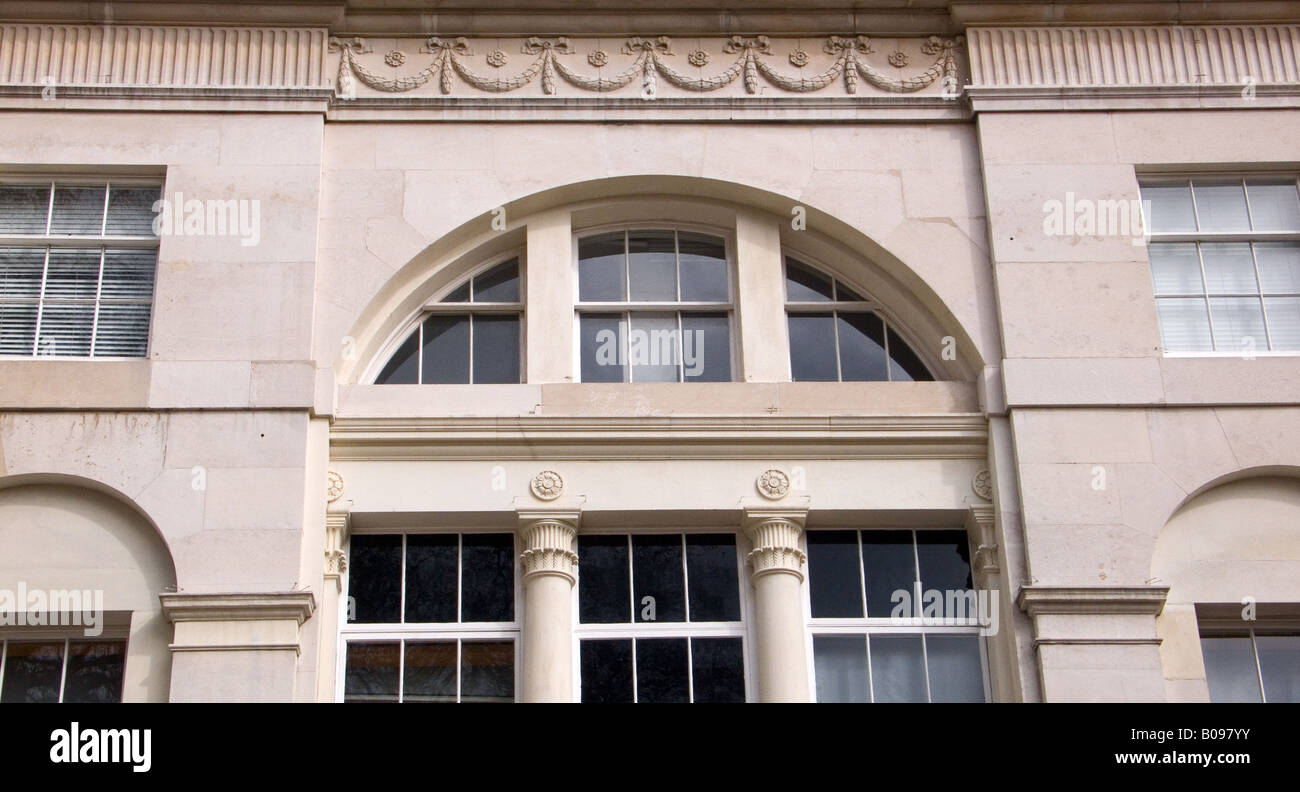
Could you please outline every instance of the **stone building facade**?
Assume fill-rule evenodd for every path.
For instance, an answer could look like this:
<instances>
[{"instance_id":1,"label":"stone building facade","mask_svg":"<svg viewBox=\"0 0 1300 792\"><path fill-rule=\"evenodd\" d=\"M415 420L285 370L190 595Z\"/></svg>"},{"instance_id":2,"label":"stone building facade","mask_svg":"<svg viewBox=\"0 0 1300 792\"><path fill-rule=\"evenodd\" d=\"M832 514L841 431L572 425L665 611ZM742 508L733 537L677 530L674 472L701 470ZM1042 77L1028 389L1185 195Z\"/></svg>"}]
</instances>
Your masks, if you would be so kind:
<instances>
[{"instance_id":1,"label":"stone building facade","mask_svg":"<svg viewBox=\"0 0 1300 792\"><path fill-rule=\"evenodd\" d=\"M1300 698L1300 24L1293 3L766 2L650 8L640 3L367 1L216 3L0 2L0 588L15 604L0 631L0 698L67 701L624 700L1190 701ZM63 616L97 612L94 638Z\"/></svg>"}]
</instances>

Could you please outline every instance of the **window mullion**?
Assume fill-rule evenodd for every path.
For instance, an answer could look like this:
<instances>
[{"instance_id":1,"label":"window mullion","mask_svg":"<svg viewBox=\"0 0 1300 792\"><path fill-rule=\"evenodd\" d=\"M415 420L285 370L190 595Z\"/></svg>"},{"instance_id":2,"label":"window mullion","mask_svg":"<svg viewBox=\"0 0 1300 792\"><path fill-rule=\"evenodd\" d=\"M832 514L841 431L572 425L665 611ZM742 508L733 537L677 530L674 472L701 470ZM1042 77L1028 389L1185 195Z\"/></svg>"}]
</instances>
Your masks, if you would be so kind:
<instances>
[{"instance_id":1,"label":"window mullion","mask_svg":"<svg viewBox=\"0 0 1300 792\"><path fill-rule=\"evenodd\" d=\"M45 303L45 293L47 289L50 248L46 246L40 288L38 299L36 322L34 327L33 348L33 358L39 355L40 333L43 316L43 311Z\"/></svg>"},{"instance_id":2,"label":"window mullion","mask_svg":"<svg viewBox=\"0 0 1300 792\"><path fill-rule=\"evenodd\" d=\"M106 254L106 247L100 247L100 260L95 299L93 308L92 327L89 350L89 355L94 358L95 354L97 334L100 313L105 266Z\"/></svg>"},{"instance_id":3,"label":"window mullion","mask_svg":"<svg viewBox=\"0 0 1300 792\"><path fill-rule=\"evenodd\" d=\"M60 680L58 698L59 703L63 703L66 684L67 668L70 657L70 639L65 638L64 641Z\"/></svg>"},{"instance_id":4,"label":"window mullion","mask_svg":"<svg viewBox=\"0 0 1300 792\"><path fill-rule=\"evenodd\" d=\"M1255 668L1261 696L1261 703L1267 703L1267 698L1266 691L1263 680L1262 669L1259 662L1255 630L1253 627L1248 630L1252 647L1252 656L1254 660Z\"/></svg>"}]
</instances>

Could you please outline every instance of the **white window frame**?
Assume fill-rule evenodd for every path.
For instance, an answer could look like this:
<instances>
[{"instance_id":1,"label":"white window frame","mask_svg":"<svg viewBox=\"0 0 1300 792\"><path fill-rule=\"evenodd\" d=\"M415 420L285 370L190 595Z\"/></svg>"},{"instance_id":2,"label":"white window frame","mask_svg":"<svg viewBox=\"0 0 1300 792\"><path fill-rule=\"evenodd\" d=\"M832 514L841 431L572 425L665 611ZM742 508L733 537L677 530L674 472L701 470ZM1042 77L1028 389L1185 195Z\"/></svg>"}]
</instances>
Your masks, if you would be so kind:
<instances>
[{"instance_id":1,"label":"white window frame","mask_svg":"<svg viewBox=\"0 0 1300 792\"><path fill-rule=\"evenodd\" d=\"M724 229L712 226L673 222L624 222L583 228L573 234L572 255L572 303L574 312L573 339L573 382L581 382L581 319L583 314L620 314L627 319L637 313L673 313L677 322L677 354L679 361L684 361L681 313L726 313L729 329L729 367L731 378L726 382L741 382L745 380L739 368L740 318L737 308L736 243L734 228ZM580 297L580 272L579 243L582 239L620 231L624 233L625 253L628 233L669 231L674 232L675 246L679 246L677 234L682 232L708 235L723 239L728 295L728 302L685 302L680 300L680 259L678 259L677 286L678 300L670 302L645 302L628 300L616 302L581 302ZM630 363L624 367L624 384L674 384L670 383L631 383L632 367ZM630 298L630 263L625 256L624 286ZM708 384L687 382L684 377L683 363L679 363L679 384Z\"/></svg>"},{"instance_id":2,"label":"white window frame","mask_svg":"<svg viewBox=\"0 0 1300 792\"><path fill-rule=\"evenodd\" d=\"M892 359L889 348L889 330L893 330L927 369L932 381L940 381L935 371L941 371L927 354L917 351L923 348L914 343L910 332L894 319L882 303L874 298L867 292L811 257L783 247L781 254L781 293L786 323L786 344L789 351L789 317L793 314L832 313L833 319L837 378L836 382L865 382L861 380L844 380L840 353L838 313L873 313L880 318L884 327L884 345L887 379L874 382L893 382ZM864 298L858 301L834 299L822 302L790 300L788 291L789 261L791 257L808 269L834 282L840 282ZM789 358L789 380L795 382L793 371L793 353Z\"/></svg>"},{"instance_id":3,"label":"white window frame","mask_svg":"<svg viewBox=\"0 0 1300 792\"><path fill-rule=\"evenodd\" d=\"M1300 228L1293 231L1201 231L1195 192L1191 185L1194 180L1219 181L1236 181L1242 184L1248 219L1253 221L1247 182L1251 180L1292 180L1300 192L1300 175L1289 172L1205 172L1139 175L1139 189L1150 187L1188 186L1194 219L1199 228L1195 231L1159 232L1152 229L1150 218L1142 217L1148 246L1155 243L1195 243L1203 287L1200 294L1154 295L1155 304L1166 298L1189 299L1199 296L1204 300L1209 323L1211 343L1215 345L1213 316L1208 301L1214 298L1257 298L1260 302L1267 346L1271 347L1268 313L1259 279L1258 265L1252 243L1251 252L1258 289L1255 293L1218 293L1211 295L1207 286L1200 243L1224 243L1285 242L1300 241ZM1170 358L1240 358L1247 354L1241 350L1164 350L1163 333L1157 313L1157 328L1161 335L1162 356ZM1264 349L1248 351L1250 357L1300 357L1300 350L1283 350ZM1300 291L1266 295L1277 298L1300 297Z\"/></svg>"},{"instance_id":4,"label":"white window frame","mask_svg":"<svg viewBox=\"0 0 1300 792\"><path fill-rule=\"evenodd\" d=\"M482 315L515 316L519 319L519 383L492 383L505 385L527 383L527 343L526 309L527 270L523 249L492 257L487 263L478 265L446 287L439 290L394 331L380 348L365 371L361 383L378 384L375 380L412 333L420 334L417 340L417 380L423 385L422 333L425 320L436 314L447 315ZM520 300L515 302L490 302L476 303L472 301L448 303L440 302L453 292L480 276L513 259L518 261ZM469 368L469 383L428 383L432 385L459 384L473 384L473 321L470 325Z\"/></svg>"},{"instance_id":5,"label":"white window frame","mask_svg":"<svg viewBox=\"0 0 1300 792\"><path fill-rule=\"evenodd\" d=\"M33 340L33 351L31 355L0 354L0 360L20 360L49 359L67 361L119 361L148 359L152 350L153 324L156 316L157 274L160 240L157 236L106 235L107 211L113 186L126 187L158 187L160 197L165 197L163 180L159 178L139 177L98 177L93 174L75 175L0 174L0 181L6 186L105 187L105 196L99 235L50 235L55 189L51 189L47 207L45 234L0 234L0 247L20 247L43 248L45 252L39 296L36 298L37 314ZM107 248L155 250L153 289L149 301L129 300L114 300L111 305L149 305L149 326L146 332L144 355L140 356L94 355L103 281L105 256ZM61 298L57 305L93 304L94 311L87 355L40 354L40 328L46 302L45 291L47 285L50 250L57 249L99 250L99 270L94 301L87 304L88 298L69 299Z\"/></svg>"},{"instance_id":6,"label":"white window frame","mask_svg":"<svg viewBox=\"0 0 1300 792\"><path fill-rule=\"evenodd\" d=\"M123 648L123 675L121 695L125 695L125 683L126 665L129 659L130 644L128 630L121 628L105 628L100 635L92 637L86 636L83 627L74 631L64 628L8 629L0 630L0 691L3 691L4 678L7 667L9 643L45 643L50 644L62 642L63 646L62 653L58 703L64 703L64 696L66 692L67 670L71 643L104 643L121 644Z\"/></svg>"},{"instance_id":7,"label":"white window frame","mask_svg":"<svg viewBox=\"0 0 1300 792\"><path fill-rule=\"evenodd\" d=\"M689 534L728 534L736 536L736 549L740 612L740 622L642 622L587 624L581 622L580 603L581 577L573 588L572 597L573 626L572 640L574 703L580 703L582 695L581 674L581 640L632 640L632 702L637 702L637 683L635 643L637 639L740 638L746 703L757 701L757 681L754 674L753 642L748 633L748 627L752 622L751 586L747 584L745 553L740 532L730 527L713 527L627 528L623 527L595 530L582 530L581 536L606 535L625 535L629 537L628 576L630 605L636 611L635 584L632 575L631 537L635 535L682 535L685 614L689 620L689 576L687 572L685 552L685 536ZM688 643L688 688L690 699L694 704L693 661Z\"/></svg>"},{"instance_id":8,"label":"white window frame","mask_svg":"<svg viewBox=\"0 0 1300 792\"><path fill-rule=\"evenodd\" d=\"M886 617L832 618L814 618L811 613L811 581L813 570L809 567L802 589L805 624L805 644L810 702L817 702L817 689L814 637L863 637L870 683L867 693L868 702L874 703L875 676L871 674L870 636L875 635L922 635L922 666L925 677L927 704L931 701L930 679L926 635L974 635L978 640L985 703L990 703L992 693L987 644L977 620L971 619L969 624L934 624L921 617L898 619ZM872 526L859 527L837 526L819 526L805 530L801 542L806 553L808 533L818 531L854 531L857 542L858 575L864 615L867 612L862 535L863 531L909 531L915 534L929 530L964 531L960 526ZM920 568L916 538L913 534L912 544L914 571ZM974 573L972 568L972 582L974 586Z\"/></svg>"},{"instance_id":9,"label":"white window frame","mask_svg":"<svg viewBox=\"0 0 1300 792\"><path fill-rule=\"evenodd\" d=\"M457 704L461 698L461 660L463 643L481 641L512 642L514 647L514 702L522 701L522 664L521 649L523 593L522 578L519 562L520 548L518 536L509 530L488 528L449 530L377 530L353 533L349 537L345 554L351 558L351 537L359 535L400 535L402 539L402 554L399 616L405 616L407 536L428 534L457 536L457 618L460 619L463 567L463 537L474 534L511 534L513 538L512 563L514 574L514 620L510 622L380 623L348 623L348 599L350 595L350 569L344 573L344 587L340 598L335 702L344 703L348 651L350 643L399 643L398 704L404 699L404 665L406 644L439 641L457 643L457 665L456 670Z\"/></svg>"}]
</instances>

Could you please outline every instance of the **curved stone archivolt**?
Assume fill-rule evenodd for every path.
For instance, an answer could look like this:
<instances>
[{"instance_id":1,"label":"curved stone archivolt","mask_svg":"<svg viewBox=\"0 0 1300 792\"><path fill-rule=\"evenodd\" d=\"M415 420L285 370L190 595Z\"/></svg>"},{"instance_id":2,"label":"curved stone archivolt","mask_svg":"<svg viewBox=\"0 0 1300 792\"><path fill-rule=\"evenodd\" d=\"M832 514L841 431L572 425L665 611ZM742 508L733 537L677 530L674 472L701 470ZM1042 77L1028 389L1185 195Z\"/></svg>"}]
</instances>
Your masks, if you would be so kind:
<instances>
[{"instance_id":1,"label":"curved stone archivolt","mask_svg":"<svg viewBox=\"0 0 1300 792\"><path fill-rule=\"evenodd\" d=\"M809 60L808 54L797 47L788 58L801 71L789 75L771 63L775 55L769 36L732 36L722 47L722 55L734 56L728 66L709 75L694 78L673 67L675 55L670 37L628 38L621 47L622 54L635 57L629 65L607 77L602 70L609 56L598 48L589 53L587 61L598 69L596 75L585 75L568 66L561 57L577 54L577 50L567 37L548 38L528 37L520 51L533 59L521 70L508 77L487 77L473 70L467 60L475 55L467 38L428 37L420 51L431 54L430 63L413 74L386 78L363 64L359 56L374 52L365 38L330 38L329 49L340 53L336 93L343 98L354 97L357 80L371 89L387 93L406 93L420 88L436 77L441 94L453 93L453 75L477 90L504 94L530 85L539 75L543 94L555 95L558 79L581 90L603 93L622 89L641 77L641 97L654 98L660 77L677 88L698 93L714 92L741 80L748 95L761 92L760 77L786 92L805 93L820 91L843 79L845 94L857 94L859 78L887 93L917 93L939 82L946 92L958 90L956 53L963 45L963 37L947 38L932 35L921 44L920 51L934 60L916 75L893 77L873 67L866 57L876 52L868 36L829 36L821 49L835 58L828 69L806 76L802 69ZM710 56L704 51L691 52L689 64L702 71ZM889 55L889 64L901 70L908 62L905 52L896 50ZM488 55L488 64L498 69L507 59L504 53L496 50ZM405 58L385 58L389 65L400 64Z\"/></svg>"}]
</instances>

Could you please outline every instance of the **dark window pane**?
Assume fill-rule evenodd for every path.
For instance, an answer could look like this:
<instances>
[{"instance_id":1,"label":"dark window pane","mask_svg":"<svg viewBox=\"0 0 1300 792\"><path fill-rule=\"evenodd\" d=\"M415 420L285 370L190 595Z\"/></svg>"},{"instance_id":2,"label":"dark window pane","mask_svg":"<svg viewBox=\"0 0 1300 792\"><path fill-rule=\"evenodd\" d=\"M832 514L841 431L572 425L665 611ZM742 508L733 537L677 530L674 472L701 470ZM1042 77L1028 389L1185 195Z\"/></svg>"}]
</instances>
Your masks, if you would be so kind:
<instances>
[{"instance_id":1,"label":"dark window pane","mask_svg":"<svg viewBox=\"0 0 1300 792\"><path fill-rule=\"evenodd\" d=\"M867 642L864 636L814 636L813 641L816 690L816 701L820 703L865 703L870 701L870 680L867 659Z\"/></svg>"},{"instance_id":2,"label":"dark window pane","mask_svg":"<svg viewBox=\"0 0 1300 792\"><path fill-rule=\"evenodd\" d=\"M888 379L884 342L884 323L875 313L842 313L837 314L842 381L884 381Z\"/></svg>"},{"instance_id":3,"label":"dark window pane","mask_svg":"<svg viewBox=\"0 0 1300 792\"><path fill-rule=\"evenodd\" d=\"M470 281L466 281L443 298L440 302L447 303L452 303L469 302L471 299L471 288Z\"/></svg>"},{"instance_id":4,"label":"dark window pane","mask_svg":"<svg viewBox=\"0 0 1300 792\"><path fill-rule=\"evenodd\" d=\"M631 620L630 607L628 539L626 535L579 536L579 601L580 621L584 623L625 623Z\"/></svg>"},{"instance_id":5,"label":"dark window pane","mask_svg":"<svg viewBox=\"0 0 1300 792\"><path fill-rule=\"evenodd\" d=\"M623 382L625 378L624 369L626 361L626 325L621 314L583 314L580 321L581 369L581 382Z\"/></svg>"},{"instance_id":6,"label":"dark window pane","mask_svg":"<svg viewBox=\"0 0 1300 792\"><path fill-rule=\"evenodd\" d=\"M1211 702L1256 703L1261 701L1260 684L1254 650L1249 636L1237 637L1221 637L1203 638L1201 644Z\"/></svg>"},{"instance_id":7,"label":"dark window pane","mask_svg":"<svg viewBox=\"0 0 1300 792\"><path fill-rule=\"evenodd\" d=\"M637 639L636 644L636 682L638 703L687 703L690 699L687 639Z\"/></svg>"},{"instance_id":8,"label":"dark window pane","mask_svg":"<svg viewBox=\"0 0 1300 792\"><path fill-rule=\"evenodd\" d=\"M505 383L520 383L520 321L518 316L479 315L473 318L473 381L478 384Z\"/></svg>"},{"instance_id":9,"label":"dark window pane","mask_svg":"<svg viewBox=\"0 0 1300 792\"><path fill-rule=\"evenodd\" d=\"M864 301L863 297L845 285L842 281L835 280L835 295L837 301L845 302Z\"/></svg>"},{"instance_id":10,"label":"dark window pane","mask_svg":"<svg viewBox=\"0 0 1300 792\"><path fill-rule=\"evenodd\" d=\"M147 349L150 314L151 305L145 304L101 304L95 332L94 349L94 356L125 356L145 357Z\"/></svg>"},{"instance_id":11,"label":"dark window pane","mask_svg":"<svg viewBox=\"0 0 1300 792\"><path fill-rule=\"evenodd\" d=\"M105 299L129 299L149 301L152 297L157 258L157 250L109 249L105 251L101 297Z\"/></svg>"},{"instance_id":12,"label":"dark window pane","mask_svg":"<svg viewBox=\"0 0 1300 792\"><path fill-rule=\"evenodd\" d=\"M31 355L34 350L35 329L37 321L37 306L33 304L6 305L0 302L0 354Z\"/></svg>"},{"instance_id":13,"label":"dark window pane","mask_svg":"<svg viewBox=\"0 0 1300 792\"><path fill-rule=\"evenodd\" d=\"M787 257L786 262L787 281L786 285L788 302L820 302L831 301L833 297L833 288L831 279Z\"/></svg>"},{"instance_id":14,"label":"dark window pane","mask_svg":"<svg viewBox=\"0 0 1300 792\"><path fill-rule=\"evenodd\" d=\"M912 535L910 531L863 531L862 536L862 554L865 572L868 618L889 618L895 606L893 596L896 591L905 591L909 598L901 601L918 608L919 604L912 601L915 596L915 561L913 553Z\"/></svg>"},{"instance_id":15,"label":"dark window pane","mask_svg":"<svg viewBox=\"0 0 1300 792\"><path fill-rule=\"evenodd\" d=\"M926 643L931 701L943 703L985 702L984 680L981 664L978 636L966 635L926 635Z\"/></svg>"},{"instance_id":16,"label":"dark window pane","mask_svg":"<svg viewBox=\"0 0 1300 792\"><path fill-rule=\"evenodd\" d=\"M686 554L688 577L690 620L695 622L710 621L740 621L739 584L735 535L728 534L692 534L686 536Z\"/></svg>"},{"instance_id":17,"label":"dark window pane","mask_svg":"<svg viewBox=\"0 0 1300 792\"><path fill-rule=\"evenodd\" d=\"M63 701L67 703L115 703L121 701L125 651L125 645L120 642L70 642Z\"/></svg>"},{"instance_id":18,"label":"dark window pane","mask_svg":"<svg viewBox=\"0 0 1300 792\"><path fill-rule=\"evenodd\" d=\"M435 622L457 622L457 536L453 534L416 534L407 536L405 623Z\"/></svg>"},{"instance_id":19,"label":"dark window pane","mask_svg":"<svg viewBox=\"0 0 1300 792\"><path fill-rule=\"evenodd\" d=\"M631 367L631 378L633 382L679 382L681 354L676 313L633 313L629 320L628 345L628 362Z\"/></svg>"},{"instance_id":20,"label":"dark window pane","mask_svg":"<svg viewBox=\"0 0 1300 792\"><path fill-rule=\"evenodd\" d=\"M422 383L427 384L438 384L469 383L469 356L470 348L469 341L470 319L467 315L451 316L435 315L426 320L423 327L424 337Z\"/></svg>"},{"instance_id":21,"label":"dark window pane","mask_svg":"<svg viewBox=\"0 0 1300 792\"><path fill-rule=\"evenodd\" d=\"M630 640L584 640L580 642L581 699L582 703L631 703L633 698L632 644Z\"/></svg>"},{"instance_id":22,"label":"dark window pane","mask_svg":"<svg viewBox=\"0 0 1300 792\"><path fill-rule=\"evenodd\" d=\"M725 302L729 300L725 254L725 244L722 238L700 234L681 232L678 239L681 299L687 301Z\"/></svg>"},{"instance_id":23,"label":"dark window pane","mask_svg":"<svg viewBox=\"0 0 1300 792\"><path fill-rule=\"evenodd\" d=\"M1265 636L1256 634L1256 641L1260 670L1264 686L1265 700L1269 703L1300 703L1300 636Z\"/></svg>"},{"instance_id":24,"label":"dark window pane","mask_svg":"<svg viewBox=\"0 0 1300 792\"><path fill-rule=\"evenodd\" d=\"M349 621L356 623L395 623L400 621L402 560L402 537L394 535L355 535L351 538L348 570L349 582L348 586L350 613Z\"/></svg>"},{"instance_id":25,"label":"dark window pane","mask_svg":"<svg viewBox=\"0 0 1300 792\"><path fill-rule=\"evenodd\" d=\"M684 380L690 382L728 382L732 380L731 371L730 320L727 314L682 313L681 317L683 332L683 348Z\"/></svg>"},{"instance_id":26,"label":"dark window pane","mask_svg":"<svg viewBox=\"0 0 1300 792\"><path fill-rule=\"evenodd\" d=\"M794 381L838 381L834 328L834 316L829 313L789 314L788 321L792 377Z\"/></svg>"},{"instance_id":27,"label":"dark window pane","mask_svg":"<svg viewBox=\"0 0 1300 792\"><path fill-rule=\"evenodd\" d=\"M54 298L83 299L93 300L97 292L101 257L99 249L55 249L50 250L48 262L47 279L44 295L46 299Z\"/></svg>"},{"instance_id":28,"label":"dark window pane","mask_svg":"<svg viewBox=\"0 0 1300 792\"><path fill-rule=\"evenodd\" d=\"M90 344L94 315L94 304L58 305L45 304L40 316L36 354L41 355L55 355L88 356L90 352Z\"/></svg>"},{"instance_id":29,"label":"dark window pane","mask_svg":"<svg viewBox=\"0 0 1300 792\"><path fill-rule=\"evenodd\" d=\"M520 302L520 297L518 260L511 260L495 267L473 279L473 302Z\"/></svg>"},{"instance_id":30,"label":"dark window pane","mask_svg":"<svg viewBox=\"0 0 1300 792\"><path fill-rule=\"evenodd\" d=\"M417 351L419 336L418 329L410 335L398 348L380 373L376 379L376 384L418 384L418 362Z\"/></svg>"},{"instance_id":31,"label":"dark window pane","mask_svg":"<svg viewBox=\"0 0 1300 792\"><path fill-rule=\"evenodd\" d=\"M139 236L155 236L153 229L153 221L156 215L152 205L160 198L160 187L130 188L110 186L108 212L105 234L110 235Z\"/></svg>"},{"instance_id":32,"label":"dark window pane","mask_svg":"<svg viewBox=\"0 0 1300 792\"><path fill-rule=\"evenodd\" d=\"M893 381L932 381L933 377L910 346L892 328L888 328L888 340L890 352L891 377Z\"/></svg>"},{"instance_id":33,"label":"dark window pane","mask_svg":"<svg viewBox=\"0 0 1300 792\"><path fill-rule=\"evenodd\" d=\"M956 591L965 591L973 588L969 557L969 544L965 531L917 531L916 537L921 586L923 590Z\"/></svg>"},{"instance_id":34,"label":"dark window pane","mask_svg":"<svg viewBox=\"0 0 1300 792\"><path fill-rule=\"evenodd\" d=\"M745 686L742 638L692 638L690 642L691 648L693 701L697 703L743 703L745 699Z\"/></svg>"},{"instance_id":35,"label":"dark window pane","mask_svg":"<svg viewBox=\"0 0 1300 792\"><path fill-rule=\"evenodd\" d=\"M877 703L912 702L926 702L927 698L922 645L922 637L918 635L897 636L871 635L869 640L874 699Z\"/></svg>"},{"instance_id":36,"label":"dark window pane","mask_svg":"<svg viewBox=\"0 0 1300 792\"><path fill-rule=\"evenodd\" d=\"M585 302L620 302L626 300L626 266L623 231L589 237L579 240L579 300Z\"/></svg>"},{"instance_id":37,"label":"dark window pane","mask_svg":"<svg viewBox=\"0 0 1300 792\"><path fill-rule=\"evenodd\" d=\"M454 703L457 699L456 693L457 673L457 649L455 640L429 643L415 643L407 642L405 650L405 661L403 677L403 703Z\"/></svg>"},{"instance_id":38,"label":"dark window pane","mask_svg":"<svg viewBox=\"0 0 1300 792\"><path fill-rule=\"evenodd\" d=\"M101 235L102 229L106 186L88 187L71 187L56 185L50 231L51 235Z\"/></svg>"},{"instance_id":39,"label":"dark window pane","mask_svg":"<svg viewBox=\"0 0 1300 792\"><path fill-rule=\"evenodd\" d=\"M512 534L467 534L462 537L462 569L461 600L462 622L506 622L514 620L514 540Z\"/></svg>"},{"instance_id":40,"label":"dark window pane","mask_svg":"<svg viewBox=\"0 0 1300 792\"><path fill-rule=\"evenodd\" d=\"M675 301L677 297L674 233L670 231L641 231L628 233L628 254L630 301Z\"/></svg>"},{"instance_id":41,"label":"dark window pane","mask_svg":"<svg viewBox=\"0 0 1300 792\"><path fill-rule=\"evenodd\" d=\"M0 233L41 235L45 234L49 209L50 184L23 186L17 185L0 187Z\"/></svg>"},{"instance_id":42,"label":"dark window pane","mask_svg":"<svg viewBox=\"0 0 1300 792\"><path fill-rule=\"evenodd\" d=\"M635 621L685 622L685 605L682 536L677 534L664 535L633 535L632 540Z\"/></svg>"},{"instance_id":43,"label":"dark window pane","mask_svg":"<svg viewBox=\"0 0 1300 792\"><path fill-rule=\"evenodd\" d=\"M400 643L373 644L369 643L350 643L348 647L344 698L345 702L397 702L399 691L399 665L401 654Z\"/></svg>"},{"instance_id":44,"label":"dark window pane","mask_svg":"<svg viewBox=\"0 0 1300 792\"><path fill-rule=\"evenodd\" d=\"M461 669L461 703L510 703L514 701L514 643L509 641L497 642L481 642L463 641L461 649L462 658Z\"/></svg>"},{"instance_id":45,"label":"dark window pane","mask_svg":"<svg viewBox=\"0 0 1300 792\"><path fill-rule=\"evenodd\" d=\"M7 247L0 249L0 300L12 298L36 298L40 296L42 279L45 265L46 248Z\"/></svg>"},{"instance_id":46,"label":"dark window pane","mask_svg":"<svg viewBox=\"0 0 1300 792\"><path fill-rule=\"evenodd\" d=\"M7 646L4 670L3 688L0 692L0 703L58 703L63 660L64 642L50 643L22 643L10 641Z\"/></svg>"},{"instance_id":47,"label":"dark window pane","mask_svg":"<svg viewBox=\"0 0 1300 792\"><path fill-rule=\"evenodd\" d=\"M863 617L862 596L857 536L855 531L819 531L807 533L811 613L814 618Z\"/></svg>"}]
</instances>

